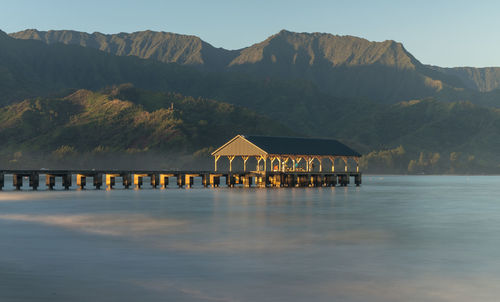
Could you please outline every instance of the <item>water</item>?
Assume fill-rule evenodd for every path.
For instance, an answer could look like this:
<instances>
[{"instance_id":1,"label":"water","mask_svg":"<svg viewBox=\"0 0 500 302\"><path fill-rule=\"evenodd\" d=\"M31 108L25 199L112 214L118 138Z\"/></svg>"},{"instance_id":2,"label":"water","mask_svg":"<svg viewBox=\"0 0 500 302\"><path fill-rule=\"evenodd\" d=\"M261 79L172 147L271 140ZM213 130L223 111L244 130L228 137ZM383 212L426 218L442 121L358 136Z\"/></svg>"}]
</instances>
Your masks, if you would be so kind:
<instances>
[{"instance_id":1,"label":"water","mask_svg":"<svg viewBox=\"0 0 500 302\"><path fill-rule=\"evenodd\" d=\"M500 177L365 176L363 186L358 188L238 189L142 190L30 192L0 192L0 301L498 301L500 278Z\"/></svg>"}]
</instances>

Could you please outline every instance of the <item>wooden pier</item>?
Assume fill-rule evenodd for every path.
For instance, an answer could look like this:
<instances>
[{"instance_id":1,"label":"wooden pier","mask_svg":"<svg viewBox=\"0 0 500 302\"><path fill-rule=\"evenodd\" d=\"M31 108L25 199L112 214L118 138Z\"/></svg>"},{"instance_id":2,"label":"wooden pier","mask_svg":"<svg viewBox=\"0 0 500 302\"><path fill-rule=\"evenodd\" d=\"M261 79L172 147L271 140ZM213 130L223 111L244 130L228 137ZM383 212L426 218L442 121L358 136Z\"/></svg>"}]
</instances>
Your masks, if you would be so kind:
<instances>
[{"instance_id":1,"label":"wooden pier","mask_svg":"<svg viewBox=\"0 0 500 302\"><path fill-rule=\"evenodd\" d=\"M155 171L141 170L0 170L0 191L4 186L5 175L11 175L14 189L19 190L23 187L23 180L27 181L33 190L37 190L40 184L40 176L45 176L47 189L54 190L56 183L56 179L60 178L63 188L67 190L71 188L75 176L78 189L84 189L87 185L87 179L92 177L92 184L97 190L106 185L106 189L113 189L118 179L126 190L132 186L139 189L143 186L144 178L148 179L152 188L166 188L171 184L180 188L193 188L195 178L201 178L201 184L205 187L219 187L223 178L227 187L234 187L238 186L247 187L255 186L264 188L271 187L318 187L347 186L352 178L356 186L361 185L362 175L359 169L359 159L362 155L336 140L315 138L279 137L238 135L211 153L214 157L214 171L167 171L159 170ZM228 158L228 164L227 171L223 172L218 170L218 163L221 158ZM233 161L241 158L243 171L235 171ZM255 163L255 170L247 171L247 167L251 160ZM335 169L339 163L342 167L341 172ZM173 177L177 182L169 182Z\"/></svg>"},{"instance_id":2,"label":"wooden pier","mask_svg":"<svg viewBox=\"0 0 500 302\"><path fill-rule=\"evenodd\" d=\"M221 181L228 187L259 187L263 188L278 187L323 187L346 186L351 183L351 178L356 186L362 185L362 174L358 172L315 172L293 171L289 172L271 171L242 171L238 172L198 171L151 171L129 170L22 170L0 170L0 191L5 187L5 176L11 176L13 188L20 191L25 181L31 189L36 190L40 187L40 180L45 176L47 190L53 190L56 185L56 179L61 179L61 187L67 190L71 189L75 180L77 189L84 189L89 186L100 189L105 185L107 189L113 189L118 182L126 189L133 187L140 190L143 186L145 177L149 181L151 188L160 188L165 189L169 187L192 188L195 183L195 178L201 179L201 186L216 188L221 186ZM93 182L86 183L90 177Z\"/></svg>"}]
</instances>

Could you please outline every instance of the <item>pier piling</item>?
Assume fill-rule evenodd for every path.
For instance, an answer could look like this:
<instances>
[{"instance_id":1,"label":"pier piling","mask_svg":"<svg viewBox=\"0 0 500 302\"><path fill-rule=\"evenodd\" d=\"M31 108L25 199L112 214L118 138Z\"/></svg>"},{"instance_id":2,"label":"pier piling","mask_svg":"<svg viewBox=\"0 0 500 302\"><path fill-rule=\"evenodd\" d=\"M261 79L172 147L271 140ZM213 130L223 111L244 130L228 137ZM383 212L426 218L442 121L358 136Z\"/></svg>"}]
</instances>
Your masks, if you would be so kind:
<instances>
[{"instance_id":1,"label":"pier piling","mask_svg":"<svg viewBox=\"0 0 500 302\"><path fill-rule=\"evenodd\" d=\"M102 187L103 183L103 177L102 173L96 173L94 174L93 175L93 184L96 189L100 189Z\"/></svg>"},{"instance_id":2,"label":"pier piling","mask_svg":"<svg viewBox=\"0 0 500 302\"><path fill-rule=\"evenodd\" d=\"M20 190L23 184L23 176L19 174L14 174L13 177L13 186L14 186L16 190Z\"/></svg>"},{"instance_id":3,"label":"pier piling","mask_svg":"<svg viewBox=\"0 0 500 302\"><path fill-rule=\"evenodd\" d=\"M191 188L193 185L194 181L194 177L193 176L195 175L186 174L185 177L185 182L186 188Z\"/></svg>"},{"instance_id":4,"label":"pier piling","mask_svg":"<svg viewBox=\"0 0 500 302\"><path fill-rule=\"evenodd\" d=\"M234 187L235 183L235 178L233 174L232 173L228 173L227 175L226 173L226 185L229 187Z\"/></svg>"},{"instance_id":5,"label":"pier piling","mask_svg":"<svg viewBox=\"0 0 500 302\"><path fill-rule=\"evenodd\" d=\"M119 176L118 174L106 174L106 183L107 189L113 189L113 187L115 184L115 178Z\"/></svg>"},{"instance_id":6,"label":"pier piling","mask_svg":"<svg viewBox=\"0 0 500 302\"><path fill-rule=\"evenodd\" d=\"M36 172L32 172L29 176L29 182L30 188L31 186L33 190L37 190L37 189L39 186L39 174Z\"/></svg>"},{"instance_id":7,"label":"pier piling","mask_svg":"<svg viewBox=\"0 0 500 302\"><path fill-rule=\"evenodd\" d=\"M143 184L143 177L147 176L147 174L134 174L134 184L136 189L140 189Z\"/></svg>"},{"instance_id":8,"label":"pier piling","mask_svg":"<svg viewBox=\"0 0 500 302\"><path fill-rule=\"evenodd\" d=\"M49 190L53 190L55 185L55 176L48 174L46 174L46 185Z\"/></svg>"},{"instance_id":9,"label":"pier piling","mask_svg":"<svg viewBox=\"0 0 500 302\"><path fill-rule=\"evenodd\" d=\"M149 175L150 177L150 183L153 189L154 188L158 188L156 187L160 184L159 175L160 174L154 173L153 173Z\"/></svg>"},{"instance_id":10,"label":"pier piling","mask_svg":"<svg viewBox=\"0 0 500 302\"><path fill-rule=\"evenodd\" d=\"M69 190L72 184L72 175L71 173L67 173L62 175L62 184L65 190Z\"/></svg>"},{"instance_id":11,"label":"pier piling","mask_svg":"<svg viewBox=\"0 0 500 302\"><path fill-rule=\"evenodd\" d=\"M179 174L177 174L177 185L179 188L183 188L185 184L185 177L184 179L183 175Z\"/></svg>"},{"instance_id":12,"label":"pier piling","mask_svg":"<svg viewBox=\"0 0 500 302\"><path fill-rule=\"evenodd\" d=\"M218 174L210 174L210 183L213 188L219 187L220 185L220 176L222 175Z\"/></svg>"},{"instance_id":13,"label":"pier piling","mask_svg":"<svg viewBox=\"0 0 500 302\"><path fill-rule=\"evenodd\" d=\"M82 191L85 188L86 184L86 175L79 174L78 173L76 177L77 179L77 185Z\"/></svg>"},{"instance_id":14,"label":"pier piling","mask_svg":"<svg viewBox=\"0 0 500 302\"><path fill-rule=\"evenodd\" d=\"M160 185L162 189L166 189L169 183L169 176L171 175L167 174L161 174L159 175L160 179Z\"/></svg>"}]
</instances>

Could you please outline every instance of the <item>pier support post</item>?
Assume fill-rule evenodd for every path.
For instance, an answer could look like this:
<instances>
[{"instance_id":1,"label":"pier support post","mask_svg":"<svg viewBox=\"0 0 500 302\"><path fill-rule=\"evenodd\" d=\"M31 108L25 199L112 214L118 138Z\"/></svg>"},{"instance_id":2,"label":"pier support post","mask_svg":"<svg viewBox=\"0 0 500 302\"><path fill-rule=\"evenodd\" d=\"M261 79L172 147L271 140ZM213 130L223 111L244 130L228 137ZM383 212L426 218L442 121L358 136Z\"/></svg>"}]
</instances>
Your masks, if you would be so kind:
<instances>
[{"instance_id":1,"label":"pier support post","mask_svg":"<svg viewBox=\"0 0 500 302\"><path fill-rule=\"evenodd\" d=\"M136 189L140 189L143 183L143 175L141 174L134 174L134 184Z\"/></svg>"},{"instance_id":2,"label":"pier support post","mask_svg":"<svg viewBox=\"0 0 500 302\"><path fill-rule=\"evenodd\" d=\"M257 178L257 183L259 187L264 188L269 186L270 184L270 179L269 175L265 172L261 174Z\"/></svg>"},{"instance_id":3,"label":"pier support post","mask_svg":"<svg viewBox=\"0 0 500 302\"><path fill-rule=\"evenodd\" d=\"M55 185L55 176L47 174L46 177L46 185L49 190L53 190Z\"/></svg>"},{"instance_id":4,"label":"pier support post","mask_svg":"<svg viewBox=\"0 0 500 302\"><path fill-rule=\"evenodd\" d=\"M13 186L14 186L16 190L20 190L23 184L23 177L22 175L14 174L13 177Z\"/></svg>"},{"instance_id":5,"label":"pier support post","mask_svg":"<svg viewBox=\"0 0 500 302\"><path fill-rule=\"evenodd\" d=\"M39 174L36 172L32 172L30 176L29 177L29 184L32 188L33 190L37 190L37 189L39 185Z\"/></svg>"},{"instance_id":6,"label":"pier support post","mask_svg":"<svg viewBox=\"0 0 500 302\"><path fill-rule=\"evenodd\" d=\"M177 177L177 184L179 188L183 188L183 187L185 184L185 180L184 175L178 174Z\"/></svg>"},{"instance_id":7,"label":"pier support post","mask_svg":"<svg viewBox=\"0 0 500 302\"><path fill-rule=\"evenodd\" d=\"M315 185L315 177L312 175L308 175L308 181L309 179L308 186L310 187L314 187Z\"/></svg>"},{"instance_id":8,"label":"pier support post","mask_svg":"<svg viewBox=\"0 0 500 302\"><path fill-rule=\"evenodd\" d=\"M206 189L210 184L210 175L208 174L203 174L202 177L202 184Z\"/></svg>"},{"instance_id":9,"label":"pier support post","mask_svg":"<svg viewBox=\"0 0 500 302\"><path fill-rule=\"evenodd\" d=\"M288 174L287 176L286 174L286 179L285 183L287 187L295 187L296 181L296 175L294 174Z\"/></svg>"},{"instance_id":10,"label":"pier support post","mask_svg":"<svg viewBox=\"0 0 500 302\"><path fill-rule=\"evenodd\" d=\"M168 176L164 174L160 174L160 185L162 189L166 189L169 183L169 178Z\"/></svg>"},{"instance_id":11,"label":"pier support post","mask_svg":"<svg viewBox=\"0 0 500 302\"><path fill-rule=\"evenodd\" d=\"M81 190L85 189L86 183L86 175L81 174L77 174L76 178L77 184L77 185Z\"/></svg>"},{"instance_id":12,"label":"pier support post","mask_svg":"<svg viewBox=\"0 0 500 302\"><path fill-rule=\"evenodd\" d=\"M193 186L194 178L192 175L186 174L185 177L185 182L186 188L191 188Z\"/></svg>"},{"instance_id":13,"label":"pier support post","mask_svg":"<svg viewBox=\"0 0 500 302\"><path fill-rule=\"evenodd\" d=\"M150 183L152 187L152 188L156 189L159 184L159 175L155 173L154 173L150 175Z\"/></svg>"},{"instance_id":14,"label":"pier support post","mask_svg":"<svg viewBox=\"0 0 500 302\"><path fill-rule=\"evenodd\" d=\"M220 185L220 175L211 175L209 176L210 178L210 183L213 188L219 187Z\"/></svg>"},{"instance_id":15,"label":"pier support post","mask_svg":"<svg viewBox=\"0 0 500 302\"><path fill-rule=\"evenodd\" d=\"M272 176L272 185L275 187L281 187L282 185L282 177L281 173L277 174L276 174Z\"/></svg>"},{"instance_id":16,"label":"pier support post","mask_svg":"<svg viewBox=\"0 0 500 302\"><path fill-rule=\"evenodd\" d=\"M250 176L243 176L243 183L244 187L247 187L248 188L252 186L252 177Z\"/></svg>"},{"instance_id":17,"label":"pier support post","mask_svg":"<svg viewBox=\"0 0 500 302\"><path fill-rule=\"evenodd\" d=\"M300 181L299 186L301 187L305 187L309 186L310 183L310 179L308 175L301 175L300 177Z\"/></svg>"},{"instance_id":18,"label":"pier support post","mask_svg":"<svg viewBox=\"0 0 500 302\"><path fill-rule=\"evenodd\" d=\"M62 176L62 184L65 190L69 190L72 184L72 177L71 173L67 173Z\"/></svg>"},{"instance_id":19,"label":"pier support post","mask_svg":"<svg viewBox=\"0 0 500 302\"><path fill-rule=\"evenodd\" d=\"M103 178L102 173L95 173L93 177L93 185L94 185L96 189L100 189L102 186L103 182Z\"/></svg>"},{"instance_id":20,"label":"pier support post","mask_svg":"<svg viewBox=\"0 0 500 302\"><path fill-rule=\"evenodd\" d=\"M4 173L0 173L0 191L3 189L4 185Z\"/></svg>"},{"instance_id":21,"label":"pier support post","mask_svg":"<svg viewBox=\"0 0 500 302\"><path fill-rule=\"evenodd\" d=\"M327 186L331 186L335 187L337 183L337 177L334 173L334 175L329 175L325 176L326 187Z\"/></svg>"},{"instance_id":22,"label":"pier support post","mask_svg":"<svg viewBox=\"0 0 500 302\"><path fill-rule=\"evenodd\" d=\"M355 175L355 184L356 186L360 186L362 182L361 175L361 173L359 173Z\"/></svg>"},{"instance_id":23,"label":"pier support post","mask_svg":"<svg viewBox=\"0 0 500 302\"><path fill-rule=\"evenodd\" d=\"M226 185L229 187L234 187L235 183L235 177L230 173L226 175Z\"/></svg>"},{"instance_id":24,"label":"pier support post","mask_svg":"<svg viewBox=\"0 0 500 302\"><path fill-rule=\"evenodd\" d=\"M114 185L115 185L115 181L116 175L114 174L106 174L106 183L107 189L113 189Z\"/></svg>"},{"instance_id":25,"label":"pier support post","mask_svg":"<svg viewBox=\"0 0 500 302\"><path fill-rule=\"evenodd\" d=\"M128 189L132 183L132 178L130 173L124 173L122 174L121 175L122 179L122 183L125 189Z\"/></svg>"},{"instance_id":26,"label":"pier support post","mask_svg":"<svg viewBox=\"0 0 500 302\"><path fill-rule=\"evenodd\" d=\"M349 183L349 175L347 174L341 174L337 177L339 178L339 182L340 186L347 186Z\"/></svg>"}]
</instances>

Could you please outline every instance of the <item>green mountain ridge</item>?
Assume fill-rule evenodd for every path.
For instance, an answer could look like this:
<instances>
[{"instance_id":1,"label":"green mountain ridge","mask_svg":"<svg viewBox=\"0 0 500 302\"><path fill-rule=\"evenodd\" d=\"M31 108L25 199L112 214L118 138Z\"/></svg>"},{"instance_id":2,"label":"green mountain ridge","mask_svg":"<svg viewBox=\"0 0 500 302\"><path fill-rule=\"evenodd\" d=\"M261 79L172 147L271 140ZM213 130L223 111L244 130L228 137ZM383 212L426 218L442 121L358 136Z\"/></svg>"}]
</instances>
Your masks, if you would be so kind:
<instances>
[{"instance_id":1,"label":"green mountain ridge","mask_svg":"<svg viewBox=\"0 0 500 302\"><path fill-rule=\"evenodd\" d=\"M458 75L448 73L423 65L404 48L402 44L391 40L380 42L373 42L353 36L339 36L323 33L296 33L283 30L264 41L239 50L228 50L216 48L196 37L163 32L148 31L110 35L95 33L91 34L72 31L47 31L28 30L10 34L17 39L31 39L40 40L48 44L63 43L98 49L112 54L126 56L137 56L141 58L158 60L163 62L194 66L201 70L213 72L230 71L258 76L262 78L270 77L293 80L308 80L326 92L337 97L368 98L375 101L392 102L434 96L444 89L467 88Z\"/></svg>"},{"instance_id":2,"label":"green mountain ridge","mask_svg":"<svg viewBox=\"0 0 500 302\"><path fill-rule=\"evenodd\" d=\"M166 63L178 63L183 65L198 66L205 66L209 69L216 69L223 65L236 55L237 52L214 47L208 43L195 36L186 35L164 32L143 31L131 33L121 33L110 35L95 32L90 34L88 33L68 30L54 31L40 31L33 29L23 31L11 34L10 36L19 39L26 39L39 40L48 44L59 43L70 45L78 45L96 49L113 54L121 56L136 56L145 59L152 59Z\"/></svg>"}]
</instances>

